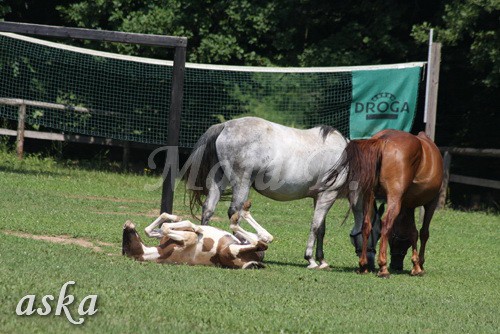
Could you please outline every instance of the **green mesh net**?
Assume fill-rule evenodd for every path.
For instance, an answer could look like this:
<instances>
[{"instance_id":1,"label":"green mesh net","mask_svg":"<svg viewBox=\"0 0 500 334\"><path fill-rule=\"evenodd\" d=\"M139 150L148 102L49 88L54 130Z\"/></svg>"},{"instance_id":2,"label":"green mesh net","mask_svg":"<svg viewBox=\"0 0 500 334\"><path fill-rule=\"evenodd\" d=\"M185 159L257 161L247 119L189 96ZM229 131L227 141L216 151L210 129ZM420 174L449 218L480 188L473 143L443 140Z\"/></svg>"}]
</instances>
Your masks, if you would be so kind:
<instances>
[{"instance_id":1,"label":"green mesh net","mask_svg":"<svg viewBox=\"0 0 500 334\"><path fill-rule=\"evenodd\" d=\"M76 112L70 108L64 111L38 107L34 108L27 106L26 123L37 127L41 126L66 132L147 143L165 144L170 98L171 67L103 57L42 45L0 35L0 98L15 98L89 108L89 113ZM0 106L0 115L10 119L17 119L17 107Z\"/></svg>"},{"instance_id":2,"label":"green mesh net","mask_svg":"<svg viewBox=\"0 0 500 334\"><path fill-rule=\"evenodd\" d=\"M210 125L232 119L247 116L254 116L261 117L273 122L298 128L308 128L321 124L326 124L334 126L344 133L349 133L349 113L351 102L351 76L350 72L334 73L294 73L272 72L249 72L218 69L208 69L186 68L184 104L181 125L181 142L183 146L192 147L199 137Z\"/></svg>"},{"instance_id":3,"label":"green mesh net","mask_svg":"<svg viewBox=\"0 0 500 334\"><path fill-rule=\"evenodd\" d=\"M57 131L103 137L114 139L161 145L166 143L171 90L172 69L171 62L152 60L114 55L55 44L9 34L0 34L0 98L12 98L66 105L68 109L62 110L27 106L26 123L35 128L53 129ZM249 68L206 66L187 64L185 72L183 105L181 121L180 147L191 148L203 132L213 124L244 116L257 116L282 124L306 129L321 124L334 126L345 135L349 135L349 117L352 94L352 75L350 71L321 72L279 69L263 69L259 71ZM0 117L17 120L17 107L0 104ZM88 112L76 111L75 106L87 108Z\"/></svg>"}]
</instances>

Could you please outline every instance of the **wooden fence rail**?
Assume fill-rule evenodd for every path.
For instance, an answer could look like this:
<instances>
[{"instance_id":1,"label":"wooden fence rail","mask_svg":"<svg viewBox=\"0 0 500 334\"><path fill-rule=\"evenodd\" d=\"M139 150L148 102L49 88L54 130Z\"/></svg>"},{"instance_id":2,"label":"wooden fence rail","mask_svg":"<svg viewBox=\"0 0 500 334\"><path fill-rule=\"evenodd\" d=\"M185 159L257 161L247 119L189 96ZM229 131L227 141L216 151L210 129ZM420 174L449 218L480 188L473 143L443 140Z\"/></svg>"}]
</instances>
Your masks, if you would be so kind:
<instances>
[{"instance_id":1,"label":"wooden fence rail","mask_svg":"<svg viewBox=\"0 0 500 334\"><path fill-rule=\"evenodd\" d=\"M118 140L110 139L99 137L69 134L25 130L26 112L28 107L34 107L58 110L63 110L74 111L84 113L88 113L92 110L82 107L77 107L60 104L50 103L20 99L8 98L0 98L0 105L18 106L18 119L17 130L4 129L0 129L0 135L16 136L16 150L19 159L22 159L24 154L24 144L25 138L29 138L56 141L81 143L123 147L123 168L127 169L130 154L129 152L131 147L146 149L156 148L158 145L147 144Z\"/></svg>"},{"instance_id":2,"label":"wooden fence rail","mask_svg":"<svg viewBox=\"0 0 500 334\"><path fill-rule=\"evenodd\" d=\"M482 187L486 187L496 189L500 189L500 181L454 174L450 174L451 162L452 155L470 156L477 157L487 157L500 158L500 149L484 149L468 148L446 147L440 147L441 152L443 152L443 158L444 172L443 183L440 195L438 207L443 208L446 202L447 191L449 182L453 182Z\"/></svg>"}]
</instances>

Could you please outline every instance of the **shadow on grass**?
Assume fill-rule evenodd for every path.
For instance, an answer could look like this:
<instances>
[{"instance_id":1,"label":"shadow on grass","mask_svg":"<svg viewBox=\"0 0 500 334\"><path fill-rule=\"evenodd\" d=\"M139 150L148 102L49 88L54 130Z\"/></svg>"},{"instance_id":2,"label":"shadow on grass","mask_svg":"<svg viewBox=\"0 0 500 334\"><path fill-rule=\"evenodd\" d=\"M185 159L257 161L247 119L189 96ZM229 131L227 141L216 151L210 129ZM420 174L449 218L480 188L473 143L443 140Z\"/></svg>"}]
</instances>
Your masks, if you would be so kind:
<instances>
[{"instance_id":1,"label":"shadow on grass","mask_svg":"<svg viewBox=\"0 0 500 334\"><path fill-rule=\"evenodd\" d=\"M303 264L296 263L292 262L274 261L265 261L265 264L280 266L285 267L295 267L307 269L307 265L305 263ZM357 268L353 267L344 267L332 266L327 269L316 269L319 270L329 271L340 272L348 272L353 273L355 272Z\"/></svg>"},{"instance_id":2,"label":"shadow on grass","mask_svg":"<svg viewBox=\"0 0 500 334\"><path fill-rule=\"evenodd\" d=\"M324 271L328 271L342 273L352 273L357 274L358 266L332 266L327 269L323 269ZM292 262L274 261L265 261L264 264L274 265L284 267L295 267L307 269L307 264L301 264ZM395 270L394 269L390 270L390 275L409 275L411 270ZM374 271L370 271L368 274L376 275L376 270Z\"/></svg>"},{"instance_id":3,"label":"shadow on grass","mask_svg":"<svg viewBox=\"0 0 500 334\"><path fill-rule=\"evenodd\" d=\"M295 263L291 262L271 261L268 261L264 259L264 264L275 265L277 266L292 267L306 268L306 265L304 264Z\"/></svg>"},{"instance_id":4,"label":"shadow on grass","mask_svg":"<svg viewBox=\"0 0 500 334\"><path fill-rule=\"evenodd\" d=\"M37 175L54 176L52 177L59 176L69 176L70 174L66 172L60 171L53 171L33 170L25 169L12 167L0 166L0 172L1 172L24 175Z\"/></svg>"}]
</instances>

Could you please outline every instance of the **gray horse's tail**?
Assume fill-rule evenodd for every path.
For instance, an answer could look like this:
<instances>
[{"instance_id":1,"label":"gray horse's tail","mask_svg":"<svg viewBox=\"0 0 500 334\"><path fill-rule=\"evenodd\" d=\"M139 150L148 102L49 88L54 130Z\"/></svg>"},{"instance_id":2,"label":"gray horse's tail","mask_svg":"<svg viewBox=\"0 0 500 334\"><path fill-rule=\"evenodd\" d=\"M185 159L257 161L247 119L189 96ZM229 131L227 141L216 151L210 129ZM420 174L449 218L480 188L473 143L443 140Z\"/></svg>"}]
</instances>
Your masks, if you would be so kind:
<instances>
[{"instance_id":1,"label":"gray horse's tail","mask_svg":"<svg viewBox=\"0 0 500 334\"><path fill-rule=\"evenodd\" d=\"M191 214L194 216L194 212L195 206L202 206L203 204L202 197L208 195L207 179L212 168L219 162L216 145L216 140L225 127L225 123L221 123L212 126L203 134L195 145L191 154L187 162L188 167L182 178L186 183L186 188L189 192L189 202Z\"/></svg>"}]
</instances>

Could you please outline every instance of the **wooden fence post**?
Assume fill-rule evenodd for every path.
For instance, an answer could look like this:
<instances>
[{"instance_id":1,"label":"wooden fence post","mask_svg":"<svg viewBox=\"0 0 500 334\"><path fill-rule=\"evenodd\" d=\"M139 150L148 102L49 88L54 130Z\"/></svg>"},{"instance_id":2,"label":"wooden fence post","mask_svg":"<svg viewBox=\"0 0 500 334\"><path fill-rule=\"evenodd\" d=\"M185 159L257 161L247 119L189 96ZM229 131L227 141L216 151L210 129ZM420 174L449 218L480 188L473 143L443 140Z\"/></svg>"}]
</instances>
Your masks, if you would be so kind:
<instances>
[{"instance_id":1,"label":"wooden fence post","mask_svg":"<svg viewBox=\"0 0 500 334\"><path fill-rule=\"evenodd\" d=\"M17 145L17 153L18 159L23 159L24 147L25 124L26 112L26 104L23 103L19 105L18 114L17 140L16 147Z\"/></svg>"},{"instance_id":2,"label":"wooden fence post","mask_svg":"<svg viewBox=\"0 0 500 334\"><path fill-rule=\"evenodd\" d=\"M128 169L130 154L130 142L128 141L126 141L123 146L122 165L122 169L123 171L127 171Z\"/></svg>"},{"instance_id":3,"label":"wooden fence post","mask_svg":"<svg viewBox=\"0 0 500 334\"><path fill-rule=\"evenodd\" d=\"M431 55L430 64L427 65L430 66L429 76L428 99L426 108L427 112L427 115L425 131L428 136L435 142L436 112L437 114L437 103L439 80L439 76L441 56L441 43L432 43L431 48Z\"/></svg>"},{"instance_id":4,"label":"wooden fence post","mask_svg":"<svg viewBox=\"0 0 500 334\"><path fill-rule=\"evenodd\" d=\"M446 203L447 192L450 174L451 159L451 155L449 151L445 151L443 161L443 180L442 185L439 196L438 209L444 208L444 207Z\"/></svg>"}]
</instances>

